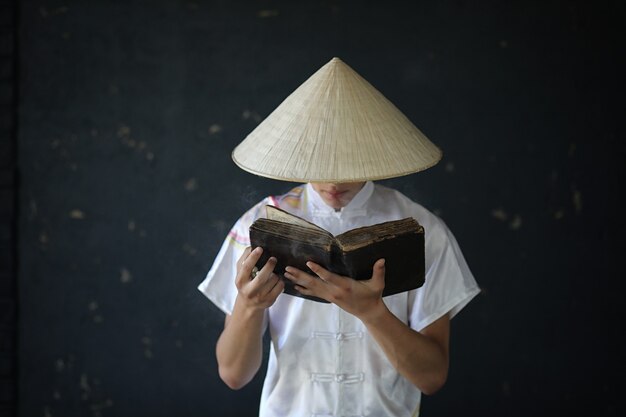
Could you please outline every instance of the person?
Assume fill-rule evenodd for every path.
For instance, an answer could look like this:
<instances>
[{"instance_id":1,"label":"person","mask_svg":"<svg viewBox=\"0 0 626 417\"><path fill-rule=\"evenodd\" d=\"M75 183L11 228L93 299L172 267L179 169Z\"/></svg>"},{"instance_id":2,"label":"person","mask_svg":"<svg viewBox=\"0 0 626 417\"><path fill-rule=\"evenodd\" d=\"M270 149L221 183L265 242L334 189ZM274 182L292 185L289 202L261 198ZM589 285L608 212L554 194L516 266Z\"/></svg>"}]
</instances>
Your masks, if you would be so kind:
<instances>
[{"instance_id":1,"label":"person","mask_svg":"<svg viewBox=\"0 0 626 417\"><path fill-rule=\"evenodd\" d=\"M242 388L256 375L263 361L263 335L268 328L272 340L259 411L261 417L292 416L407 416L419 414L421 395L436 393L446 382L449 365L450 321L480 290L451 231L440 217L395 190L374 181L414 173L435 165L441 158L441 151L372 86L338 58L334 58L297 89L233 151L233 161L243 169L268 178L303 182L284 195L266 197L244 214L232 227L199 290L226 314L224 328L215 347L220 377L232 390ZM336 235L354 228L412 216L425 228L425 284L417 289L382 298L385 281L385 258L374 263L370 280L359 281L332 273L320 265L308 262L309 272L287 267L282 277L274 271L277 259L271 258L259 271L254 268L264 248L251 249L248 231L253 221L264 215L264 206L273 205L308 220ZM324 299L330 303L321 303L283 293L285 279L293 282L299 292Z\"/></svg>"}]
</instances>

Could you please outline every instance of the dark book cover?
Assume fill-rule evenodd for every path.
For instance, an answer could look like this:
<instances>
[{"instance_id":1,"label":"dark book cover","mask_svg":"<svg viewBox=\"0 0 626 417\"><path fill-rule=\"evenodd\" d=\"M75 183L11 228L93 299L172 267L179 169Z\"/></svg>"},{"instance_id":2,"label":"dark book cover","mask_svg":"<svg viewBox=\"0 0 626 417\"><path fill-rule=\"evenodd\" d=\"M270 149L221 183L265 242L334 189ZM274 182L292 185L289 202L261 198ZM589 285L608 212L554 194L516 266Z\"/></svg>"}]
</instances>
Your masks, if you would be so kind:
<instances>
[{"instance_id":1,"label":"dark book cover","mask_svg":"<svg viewBox=\"0 0 626 417\"><path fill-rule=\"evenodd\" d=\"M261 246L264 251L256 266L260 269L272 255L278 260L274 270L285 283L285 293L319 302L327 302L316 297L307 296L298 292L290 280L284 278L285 266L291 266L314 275L306 265L307 261L312 261L335 273L358 280L366 280L371 278L373 265L379 258L385 258L385 286L383 297L418 288L425 284L424 229L413 219L403 219L355 229L334 237L328 232L297 217L281 211L280 218L289 220L289 216L296 218L300 225L266 218L257 219L250 228L251 247ZM270 207L274 212L281 209Z\"/></svg>"}]
</instances>

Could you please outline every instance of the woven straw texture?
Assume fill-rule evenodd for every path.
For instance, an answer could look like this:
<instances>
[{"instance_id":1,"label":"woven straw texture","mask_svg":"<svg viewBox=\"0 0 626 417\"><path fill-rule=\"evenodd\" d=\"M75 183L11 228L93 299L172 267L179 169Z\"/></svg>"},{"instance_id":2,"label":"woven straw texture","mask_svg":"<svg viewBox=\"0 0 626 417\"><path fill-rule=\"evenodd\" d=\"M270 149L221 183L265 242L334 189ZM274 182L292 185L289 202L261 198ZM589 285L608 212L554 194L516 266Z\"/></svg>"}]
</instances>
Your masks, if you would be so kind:
<instances>
[{"instance_id":1,"label":"woven straw texture","mask_svg":"<svg viewBox=\"0 0 626 417\"><path fill-rule=\"evenodd\" d=\"M388 100L369 83L338 58L333 58L292 93L235 148L232 154L233 161L243 169L259 176L288 181L317 182L353 182L391 178L418 172L434 165L442 158L442 152Z\"/></svg>"}]
</instances>

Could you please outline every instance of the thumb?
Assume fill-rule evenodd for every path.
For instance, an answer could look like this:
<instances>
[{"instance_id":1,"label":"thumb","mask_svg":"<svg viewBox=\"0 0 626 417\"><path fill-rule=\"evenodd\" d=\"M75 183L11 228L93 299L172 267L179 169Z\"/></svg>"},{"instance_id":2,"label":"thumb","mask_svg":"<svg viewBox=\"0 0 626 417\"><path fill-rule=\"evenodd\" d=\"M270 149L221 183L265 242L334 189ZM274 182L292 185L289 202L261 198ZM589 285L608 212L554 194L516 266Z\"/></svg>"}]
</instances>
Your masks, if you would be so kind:
<instances>
[{"instance_id":1,"label":"thumb","mask_svg":"<svg viewBox=\"0 0 626 417\"><path fill-rule=\"evenodd\" d=\"M384 288L385 278L385 260L386 259L382 258L378 260L377 260L373 267L372 281L381 284Z\"/></svg>"}]
</instances>

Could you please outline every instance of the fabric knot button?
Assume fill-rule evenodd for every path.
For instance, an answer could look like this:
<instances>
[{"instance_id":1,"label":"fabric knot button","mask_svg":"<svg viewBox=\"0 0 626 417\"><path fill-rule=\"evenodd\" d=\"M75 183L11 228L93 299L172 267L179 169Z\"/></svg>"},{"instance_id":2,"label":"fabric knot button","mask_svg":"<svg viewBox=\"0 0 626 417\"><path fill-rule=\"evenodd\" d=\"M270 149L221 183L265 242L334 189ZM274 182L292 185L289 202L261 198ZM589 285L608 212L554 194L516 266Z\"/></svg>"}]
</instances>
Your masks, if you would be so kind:
<instances>
[{"instance_id":1,"label":"fabric knot button","mask_svg":"<svg viewBox=\"0 0 626 417\"><path fill-rule=\"evenodd\" d=\"M343 382L345 380L345 376L343 374L339 374L335 376L336 382L342 383L340 382Z\"/></svg>"}]
</instances>

